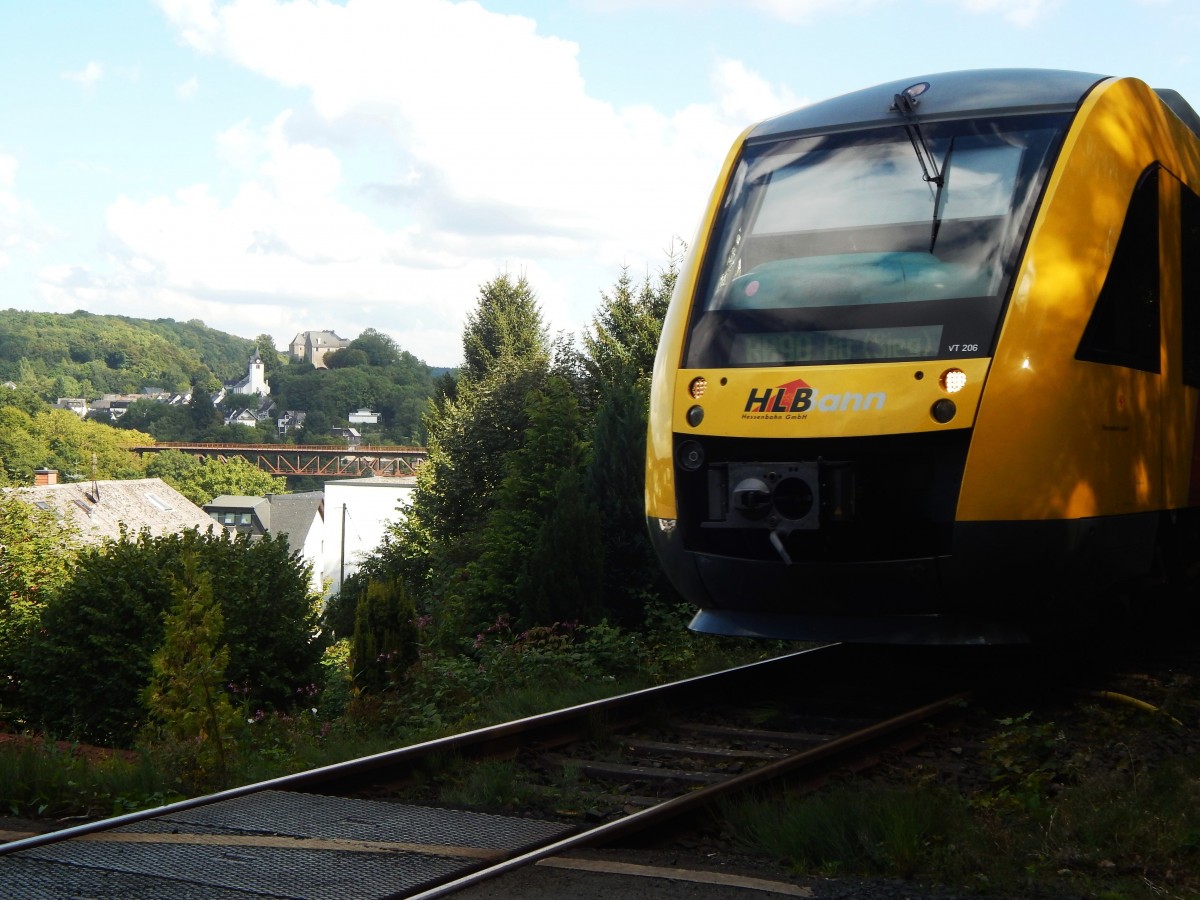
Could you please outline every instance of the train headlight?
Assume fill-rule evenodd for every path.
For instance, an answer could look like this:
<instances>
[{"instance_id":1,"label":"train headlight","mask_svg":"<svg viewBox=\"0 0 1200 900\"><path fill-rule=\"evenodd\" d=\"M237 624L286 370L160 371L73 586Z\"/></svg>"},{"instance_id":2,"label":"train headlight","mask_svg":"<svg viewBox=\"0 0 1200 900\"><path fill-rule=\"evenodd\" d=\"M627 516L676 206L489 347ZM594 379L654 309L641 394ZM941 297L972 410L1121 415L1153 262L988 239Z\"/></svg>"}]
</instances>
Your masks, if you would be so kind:
<instances>
[{"instance_id":1,"label":"train headlight","mask_svg":"<svg viewBox=\"0 0 1200 900\"><path fill-rule=\"evenodd\" d=\"M939 378L939 384L942 389L948 393L956 393L964 388L967 382L967 377L965 372L957 368L950 368L943 372Z\"/></svg>"},{"instance_id":2,"label":"train headlight","mask_svg":"<svg viewBox=\"0 0 1200 900\"><path fill-rule=\"evenodd\" d=\"M952 400L944 398L935 402L931 408L931 415L934 420L942 424L948 423L956 414L956 405Z\"/></svg>"},{"instance_id":3,"label":"train headlight","mask_svg":"<svg viewBox=\"0 0 1200 900\"><path fill-rule=\"evenodd\" d=\"M703 396L706 391L708 382L706 378L702 376L697 376L689 383L688 392L692 399L698 400Z\"/></svg>"},{"instance_id":4,"label":"train headlight","mask_svg":"<svg viewBox=\"0 0 1200 900\"><path fill-rule=\"evenodd\" d=\"M705 456L703 448L696 440L688 440L681 443L677 449L677 462L681 469L688 471L695 471L703 467Z\"/></svg>"},{"instance_id":5,"label":"train headlight","mask_svg":"<svg viewBox=\"0 0 1200 900\"><path fill-rule=\"evenodd\" d=\"M698 427L704 419L704 412L702 407L698 405L694 405L687 410L686 416L686 420L691 427Z\"/></svg>"}]
</instances>

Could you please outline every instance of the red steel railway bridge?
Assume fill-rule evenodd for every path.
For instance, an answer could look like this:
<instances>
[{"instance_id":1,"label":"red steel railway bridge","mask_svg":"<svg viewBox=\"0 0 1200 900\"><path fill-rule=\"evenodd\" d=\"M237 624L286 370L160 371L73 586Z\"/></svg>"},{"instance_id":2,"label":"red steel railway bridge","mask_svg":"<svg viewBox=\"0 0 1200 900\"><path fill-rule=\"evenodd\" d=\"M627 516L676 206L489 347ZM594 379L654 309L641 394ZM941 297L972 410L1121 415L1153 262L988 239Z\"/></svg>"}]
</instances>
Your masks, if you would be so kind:
<instances>
[{"instance_id":1,"label":"red steel railway bridge","mask_svg":"<svg viewBox=\"0 0 1200 900\"><path fill-rule=\"evenodd\" d=\"M198 457L212 457L223 461L238 456L272 475L287 476L351 477L372 475L381 476L395 476L414 475L427 456L427 450L421 447L383 446L234 444L178 442L162 442L131 448L140 453L154 453L173 449Z\"/></svg>"}]
</instances>

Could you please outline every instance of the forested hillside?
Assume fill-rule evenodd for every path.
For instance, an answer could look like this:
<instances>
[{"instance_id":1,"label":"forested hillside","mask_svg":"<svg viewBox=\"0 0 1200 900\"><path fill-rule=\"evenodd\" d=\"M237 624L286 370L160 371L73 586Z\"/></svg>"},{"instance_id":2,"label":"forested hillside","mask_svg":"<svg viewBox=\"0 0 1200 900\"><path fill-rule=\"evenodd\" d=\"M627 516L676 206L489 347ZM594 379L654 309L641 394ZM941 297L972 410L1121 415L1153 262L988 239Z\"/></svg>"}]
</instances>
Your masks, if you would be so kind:
<instances>
[{"instance_id":1,"label":"forested hillside","mask_svg":"<svg viewBox=\"0 0 1200 900\"><path fill-rule=\"evenodd\" d=\"M94 398L106 393L133 393L150 385L169 391L187 391L194 382L215 385L245 375L246 361L256 342L217 331L196 320L182 323L168 319L142 320L77 311L68 315L11 310L0 311L0 381L13 381L48 397L72 396Z\"/></svg>"},{"instance_id":2,"label":"forested hillside","mask_svg":"<svg viewBox=\"0 0 1200 900\"><path fill-rule=\"evenodd\" d=\"M149 398L134 403L116 426L141 431L160 441L197 440L252 443L280 440L274 418L266 415L257 427L223 424L226 415L252 403L244 395L230 395L215 409L206 396L245 376L251 353L258 349L265 363L271 396L279 410L304 411L309 421L286 439L318 443L330 440L330 428L347 426L347 416L356 409L369 408L381 415L380 423L372 428L371 439L380 443L423 443L425 436L421 418L435 389L431 369L384 334L368 328L345 348L327 357L328 369L317 370L307 363L294 363L276 349L273 336L263 334L252 341L225 333L197 321L149 320L75 312L67 315L9 310L0 311L0 381L18 384L22 399L10 394L0 406L17 406L32 415L62 397L79 397L92 401L106 394L134 394L151 387L182 394L198 385L203 391L187 406L168 406Z\"/></svg>"}]
</instances>

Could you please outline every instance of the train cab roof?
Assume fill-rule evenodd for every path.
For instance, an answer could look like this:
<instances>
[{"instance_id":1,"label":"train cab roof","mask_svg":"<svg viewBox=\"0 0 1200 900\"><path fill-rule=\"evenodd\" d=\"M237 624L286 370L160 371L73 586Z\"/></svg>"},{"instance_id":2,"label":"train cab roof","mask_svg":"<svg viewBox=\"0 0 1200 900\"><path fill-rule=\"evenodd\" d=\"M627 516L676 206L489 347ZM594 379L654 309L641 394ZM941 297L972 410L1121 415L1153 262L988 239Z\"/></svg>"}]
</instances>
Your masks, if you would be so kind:
<instances>
[{"instance_id":1,"label":"train cab roof","mask_svg":"<svg viewBox=\"0 0 1200 900\"><path fill-rule=\"evenodd\" d=\"M896 97L907 92L913 103L911 110L923 120L964 117L979 114L1016 114L1038 112L1073 112L1092 88L1110 76L1093 73L1043 69L984 69L934 74L897 80L828 99L765 121L753 128L747 139L751 141L788 134L821 133L891 124L897 122ZM1176 91L1160 90L1157 95L1195 133L1200 137L1200 117Z\"/></svg>"}]
</instances>

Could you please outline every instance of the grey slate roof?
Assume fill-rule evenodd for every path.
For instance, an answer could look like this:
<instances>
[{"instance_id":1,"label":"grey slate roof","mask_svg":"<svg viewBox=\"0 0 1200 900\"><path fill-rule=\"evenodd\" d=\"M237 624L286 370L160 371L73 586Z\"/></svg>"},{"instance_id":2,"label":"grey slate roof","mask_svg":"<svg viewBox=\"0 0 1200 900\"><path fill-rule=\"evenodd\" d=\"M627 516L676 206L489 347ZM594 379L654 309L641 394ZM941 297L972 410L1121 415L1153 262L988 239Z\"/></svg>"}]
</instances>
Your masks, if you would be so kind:
<instances>
[{"instance_id":1,"label":"grey slate roof","mask_svg":"<svg viewBox=\"0 0 1200 900\"><path fill-rule=\"evenodd\" d=\"M27 503L55 509L62 518L77 525L84 543L99 543L107 539L119 539L122 523L128 532L135 534L147 528L155 537L196 528L202 532L219 528L204 511L159 478L129 480L72 482L11 489L15 494Z\"/></svg>"},{"instance_id":2,"label":"grey slate roof","mask_svg":"<svg viewBox=\"0 0 1200 900\"><path fill-rule=\"evenodd\" d=\"M264 497L240 495L222 495L215 498L203 508L211 514L226 511L252 510L264 531L270 534L284 533L288 535L289 547L292 552L300 551L315 519L323 513L323 491L289 494L271 494Z\"/></svg>"},{"instance_id":3,"label":"grey slate roof","mask_svg":"<svg viewBox=\"0 0 1200 900\"><path fill-rule=\"evenodd\" d=\"M316 518L323 515L324 492L317 491L288 494L278 494L268 495L270 514L269 531L273 533L284 533L288 535L290 550L294 553L302 550L305 538L308 534Z\"/></svg>"}]
</instances>

